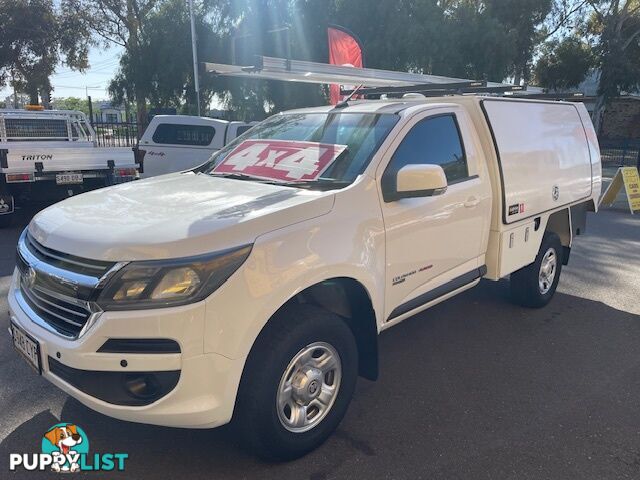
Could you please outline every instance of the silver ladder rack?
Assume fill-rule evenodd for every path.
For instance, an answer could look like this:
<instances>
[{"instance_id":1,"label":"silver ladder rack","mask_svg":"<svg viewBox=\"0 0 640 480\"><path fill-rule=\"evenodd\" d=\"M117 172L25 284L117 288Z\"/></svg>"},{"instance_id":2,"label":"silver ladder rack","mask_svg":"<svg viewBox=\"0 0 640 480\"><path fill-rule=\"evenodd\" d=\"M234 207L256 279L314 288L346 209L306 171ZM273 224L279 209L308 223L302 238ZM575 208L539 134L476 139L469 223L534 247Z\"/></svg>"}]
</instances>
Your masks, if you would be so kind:
<instances>
[{"instance_id":1,"label":"silver ladder rack","mask_svg":"<svg viewBox=\"0 0 640 480\"><path fill-rule=\"evenodd\" d=\"M479 82L472 80L433 75L366 68L358 68L346 66L339 66L322 63L263 56L257 56L255 65L243 66L213 63L204 63L206 71L215 75L225 76L322 84L359 85L366 87L406 87L420 85L444 84L449 90L453 85L458 84L468 90L473 88L472 84L476 83L485 87L496 87L505 89L514 86L506 84L489 82ZM518 91L522 91L523 87L518 87Z\"/></svg>"}]
</instances>

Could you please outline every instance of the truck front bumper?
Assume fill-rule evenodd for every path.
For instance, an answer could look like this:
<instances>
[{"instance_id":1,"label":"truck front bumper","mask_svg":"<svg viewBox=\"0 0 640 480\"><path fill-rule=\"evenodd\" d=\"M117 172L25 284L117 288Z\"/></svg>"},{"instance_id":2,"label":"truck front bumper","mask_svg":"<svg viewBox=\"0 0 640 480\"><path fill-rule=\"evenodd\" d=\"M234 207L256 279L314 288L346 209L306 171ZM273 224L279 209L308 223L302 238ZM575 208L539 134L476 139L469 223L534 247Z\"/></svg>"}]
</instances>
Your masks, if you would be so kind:
<instances>
[{"instance_id":1,"label":"truck front bumper","mask_svg":"<svg viewBox=\"0 0 640 480\"><path fill-rule=\"evenodd\" d=\"M123 420L174 427L209 428L223 425L231 420L237 391L245 359L233 360L219 354L203 352L205 306L203 302L182 307L126 312L104 312L92 327L77 340L63 337L33 321L30 316L35 314L21 301L17 278L15 273L9 294L10 320L38 342L42 375L52 383L90 408L106 415ZM179 352L174 353L134 351L116 353L113 348L105 352L103 347L108 339L174 340L179 345Z\"/></svg>"}]
</instances>

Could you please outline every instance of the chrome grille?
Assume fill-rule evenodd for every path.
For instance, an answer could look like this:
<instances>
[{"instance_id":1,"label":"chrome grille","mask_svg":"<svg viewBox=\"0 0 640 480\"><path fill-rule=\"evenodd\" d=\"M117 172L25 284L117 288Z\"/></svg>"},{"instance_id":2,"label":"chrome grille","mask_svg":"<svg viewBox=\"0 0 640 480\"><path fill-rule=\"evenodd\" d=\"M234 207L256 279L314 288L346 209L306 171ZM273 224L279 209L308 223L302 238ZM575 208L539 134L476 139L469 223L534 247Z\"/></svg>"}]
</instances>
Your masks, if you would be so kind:
<instances>
[{"instance_id":1,"label":"chrome grille","mask_svg":"<svg viewBox=\"0 0 640 480\"><path fill-rule=\"evenodd\" d=\"M21 236L18 245L16 265L20 273L19 288L16 292L16 298L31 319L35 322L48 329L66 337L78 338L97 318L102 311L94 301L99 291L102 280L108 278L110 272L117 270L115 262L107 262L85 259L47 248L38 242L25 230Z\"/></svg>"},{"instance_id":2,"label":"chrome grille","mask_svg":"<svg viewBox=\"0 0 640 480\"><path fill-rule=\"evenodd\" d=\"M89 320L92 315L98 312L92 312L89 303L80 301L72 298L59 295L36 286L28 286L25 280L26 276L23 276L20 285L20 289L23 299L36 315L44 321L60 334L70 337L77 337Z\"/></svg>"},{"instance_id":3,"label":"chrome grille","mask_svg":"<svg viewBox=\"0 0 640 480\"><path fill-rule=\"evenodd\" d=\"M100 277L106 273L114 264L114 262L108 262L85 259L53 250L43 246L38 242L27 231L25 244L31 253L39 260L66 270L76 273Z\"/></svg>"}]
</instances>

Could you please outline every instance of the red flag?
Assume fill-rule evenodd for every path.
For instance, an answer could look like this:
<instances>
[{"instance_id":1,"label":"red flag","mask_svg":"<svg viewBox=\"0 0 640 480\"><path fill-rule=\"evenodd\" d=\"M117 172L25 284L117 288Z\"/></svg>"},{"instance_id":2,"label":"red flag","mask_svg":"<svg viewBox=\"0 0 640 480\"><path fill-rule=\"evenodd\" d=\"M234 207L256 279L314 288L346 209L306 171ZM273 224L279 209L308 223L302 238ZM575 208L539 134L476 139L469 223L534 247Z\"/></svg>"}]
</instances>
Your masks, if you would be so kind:
<instances>
[{"instance_id":1,"label":"red flag","mask_svg":"<svg viewBox=\"0 0 640 480\"><path fill-rule=\"evenodd\" d=\"M358 40L353 33L340 26L333 25L328 27L329 55L329 63L335 65L342 65L363 68L363 57L362 48ZM330 86L330 96L331 104L336 105L340 100L340 86L334 84Z\"/></svg>"}]
</instances>

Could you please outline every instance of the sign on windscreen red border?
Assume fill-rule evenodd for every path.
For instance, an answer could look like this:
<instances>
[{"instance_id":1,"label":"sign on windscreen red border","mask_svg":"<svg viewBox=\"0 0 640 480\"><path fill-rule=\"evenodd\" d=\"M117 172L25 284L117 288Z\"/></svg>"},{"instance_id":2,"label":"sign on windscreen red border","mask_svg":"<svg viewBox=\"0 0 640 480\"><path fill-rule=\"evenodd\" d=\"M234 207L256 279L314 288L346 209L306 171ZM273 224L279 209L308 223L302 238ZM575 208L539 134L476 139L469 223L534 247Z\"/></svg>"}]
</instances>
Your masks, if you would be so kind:
<instances>
[{"instance_id":1,"label":"sign on windscreen red border","mask_svg":"<svg viewBox=\"0 0 640 480\"><path fill-rule=\"evenodd\" d=\"M344 145L326 144L315 142L253 139L244 141L228 154L226 158L213 169L213 173L242 174L281 182L312 181L317 180L327 169L344 151L348 147Z\"/></svg>"}]
</instances>

